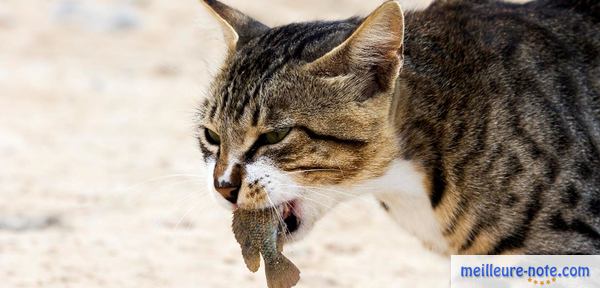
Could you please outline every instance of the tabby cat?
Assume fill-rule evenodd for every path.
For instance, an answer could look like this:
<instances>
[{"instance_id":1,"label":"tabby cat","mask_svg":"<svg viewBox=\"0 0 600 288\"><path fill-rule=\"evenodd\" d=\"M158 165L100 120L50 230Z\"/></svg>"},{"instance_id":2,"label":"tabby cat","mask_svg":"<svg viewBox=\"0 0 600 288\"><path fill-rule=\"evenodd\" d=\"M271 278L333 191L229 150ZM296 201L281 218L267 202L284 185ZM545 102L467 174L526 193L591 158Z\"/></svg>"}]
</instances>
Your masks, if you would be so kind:
<instances>
[{"instance_id":1,"label":"tabby cat","mask_svg":"<svg viewBox=\"0 0 600 288\"><path fill-rule=\"evenodd\" d=\"M404 13L396 1L387 1L365 18L299 23L270 28L237 10L215 0L202 1L223 28L228 50L226 61L215 78L208 98L200 105L199 142L203 157L214 178L210 180L219 201L232 208L253 209L275 206L280 209L291 239L301 238L333 205L358 195L372 192L390 214L404 227L431 249L446 254L600 254L600 3L593 0L542 0L521 4L482 0L438 0L424 10Z\"/></svg>"}]
</instances>

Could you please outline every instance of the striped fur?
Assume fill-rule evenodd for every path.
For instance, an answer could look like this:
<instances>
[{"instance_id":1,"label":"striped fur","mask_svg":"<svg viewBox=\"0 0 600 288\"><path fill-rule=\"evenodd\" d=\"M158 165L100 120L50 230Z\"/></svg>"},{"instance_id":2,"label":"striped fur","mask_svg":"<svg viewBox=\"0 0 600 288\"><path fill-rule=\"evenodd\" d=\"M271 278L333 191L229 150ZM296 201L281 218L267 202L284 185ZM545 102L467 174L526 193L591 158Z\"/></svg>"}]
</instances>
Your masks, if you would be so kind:
<instances>
[{"instance_id":1,"label":"striped fur","mask_svg":"<svg viewBox=\"0 0 600 288\"><path fill-rule=\"evenodd\" d=\"M512 4L487 0L436 1L426 10L406 13L403 19L379 19L395 17L395 5L385 4L366 19L352 18L346 20L297 23L263 30L257 35L234 45L211 90L213 97L205 100L200 109L201 129L208 128L221 134L221 146L213 147L201 135L200 143L204 158L211 163L237 163L243 176L245 167L259 161L288 176L283 190L293 186L294 197L314 199L329 207L347 198L341 195L386 174L395 161L409 161L425 180L423 186L430 200L429 208L437 219L440 231L449 253L474 254L600 254L600 32L598 3L584 0L540 0L524 4ZM263 133L280 127L293 127L292 132L281 143L265 146L255 140ZM378 25L405 37L399 41L360 33L366 25L376 31ZM306 200L301 208L315 221L328 210ZM376 51L358 60L349 56L351 50L369 46ZM250 199L237 205L249 208L270 206L263 197L253 203ZM264 182L263 190L278 193ZM239 193L251 190L244 183Z\"/></svg>"}]
</instances>

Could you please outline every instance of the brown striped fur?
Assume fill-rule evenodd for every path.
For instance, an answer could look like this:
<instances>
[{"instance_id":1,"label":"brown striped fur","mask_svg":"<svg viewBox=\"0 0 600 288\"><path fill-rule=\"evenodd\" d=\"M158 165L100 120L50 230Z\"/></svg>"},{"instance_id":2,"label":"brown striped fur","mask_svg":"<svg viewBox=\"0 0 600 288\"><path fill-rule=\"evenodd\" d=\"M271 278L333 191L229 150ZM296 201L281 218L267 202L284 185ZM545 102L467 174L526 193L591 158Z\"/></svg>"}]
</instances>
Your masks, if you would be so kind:
<instances>
[{"instance_id":1,"label":"brown striped fur","mask_svg":"<svg viewBox=\"0 0 600 288\"><path fill-rule=\"evenodd\" d=\"M210 97L200 108L201 128L215 130L221 137L220 146L209 145L202 129L200 143L205 160L216 167L215 180L226 171L229 163L237 163L241 175L239 195L269 193L251 187L244 180L246 166L264 159L299 185L321 187L347 187L382 176L394 160L409 161L425 176L424 184L435 216L450 253L475 254L598 254L600 249L600 5L592 0L540 0L524 4L512 4L488 0L436 1L428 9L403 14L395 2L387 2L365 19L356 18L340 21L296 23L271 29L215 0L206 3L234 36L229 36L230 50L227 60L213 84ZM293 128L281 143L266 145L257 140L265 133L281 127ZM241 208L269 207L268 197L258 197L256 201L237 201Z\"/></svg>"}]
</instances>

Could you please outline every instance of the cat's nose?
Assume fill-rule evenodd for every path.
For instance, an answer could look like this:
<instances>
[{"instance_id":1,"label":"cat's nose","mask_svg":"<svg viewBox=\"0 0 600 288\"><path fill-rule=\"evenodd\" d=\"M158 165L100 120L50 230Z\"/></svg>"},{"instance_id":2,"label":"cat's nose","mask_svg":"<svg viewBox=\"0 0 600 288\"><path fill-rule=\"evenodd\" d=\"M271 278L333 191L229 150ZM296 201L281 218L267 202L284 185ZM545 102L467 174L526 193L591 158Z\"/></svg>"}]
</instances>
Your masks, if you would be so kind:
<instances>
[{"instance_id":1,"label":"cat's nose","mask_svg":"<svg viewBox=\"0 0 600 288\"><path fill-rule=\"evenodd\" d=\"M239 191L240 186L234 185L232 183L228 182L221 182L217 180L214 181L214 186L218 193L220 193L225 199L233 204L236 204L237 202Z\"/></svg>"},{"instance_id":2,"label":"cat's nose","mask_svg":"<svg viewBox=\"0 0 600 288\"><path fill-rule=\"evenodd\" d=\"M234 161L226 161L226 159L220 159L215 166L215 170L213 176L215 188L225 199L233 204L237 204L238 195L242 186L242 173L243 173L241 165L240 165Z\"/></svg>"},{"instance_id":3,"label":"cat's nose","mask_svg":"<svg viewBox=\"0 0 600 288\"><path fill-rule=\"evenodd\" d=\"M214 182L214 186L218 193L220 193L225 199L233 204L237 204L238 196L242 182L242 170L240 164L231 163L227 163L224 161L219 161L216 165L213 176Z\"/></svg>"}]
</instances>

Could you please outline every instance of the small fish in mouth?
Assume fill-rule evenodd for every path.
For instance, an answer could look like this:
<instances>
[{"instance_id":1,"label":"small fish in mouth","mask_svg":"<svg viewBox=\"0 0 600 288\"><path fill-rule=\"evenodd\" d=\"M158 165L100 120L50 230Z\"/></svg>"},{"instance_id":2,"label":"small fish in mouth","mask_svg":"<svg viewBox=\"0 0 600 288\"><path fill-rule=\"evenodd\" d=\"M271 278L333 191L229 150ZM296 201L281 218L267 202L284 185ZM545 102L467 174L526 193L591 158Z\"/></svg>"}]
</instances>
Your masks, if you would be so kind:
<instances>
[{"instance_id":1,"label":"small fish in mouth","mask_svg":"<svg viewBox=\"0 0 600 288\"><path fill-rule=\"evenodd\" d=\"M265 265L265 270L268 288L288 288L296 285L300 278L300 271L294 264L281 253L283 249L283 237L290 227L298 224L297 220L291 211L292 208L285 203L282 208L281 215L285 222L283 224L280 219L279 208L270 208L259 210L250 210L236 209L233 214L233 220L232 227L236 240L240 244L242 251L242 255L247 266L250 271L256 272L260 265L260 255L262 255Z\"/></svg>"}]
</instances>

